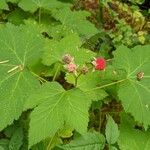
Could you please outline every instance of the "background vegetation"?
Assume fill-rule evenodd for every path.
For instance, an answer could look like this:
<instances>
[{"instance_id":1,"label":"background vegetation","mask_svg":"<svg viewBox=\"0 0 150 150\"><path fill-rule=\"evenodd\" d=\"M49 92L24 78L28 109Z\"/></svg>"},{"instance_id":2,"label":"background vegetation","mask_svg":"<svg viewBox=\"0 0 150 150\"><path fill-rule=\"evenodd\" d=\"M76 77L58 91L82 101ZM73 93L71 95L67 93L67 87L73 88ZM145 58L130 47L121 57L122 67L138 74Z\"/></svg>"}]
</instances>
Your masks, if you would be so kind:
<instances>
[{"instance_id":1,"label":"background vegetation","mask_svg":"<svg viewBox=\"0 0 150 150\"><path fill-rule=\"evenodd\" d=\"M0 150L71 150L150 150L150 132L149 128L150 122L150 35L150 0L57 0L1 0L0 3Z\"/></svg>"}]
</instances>

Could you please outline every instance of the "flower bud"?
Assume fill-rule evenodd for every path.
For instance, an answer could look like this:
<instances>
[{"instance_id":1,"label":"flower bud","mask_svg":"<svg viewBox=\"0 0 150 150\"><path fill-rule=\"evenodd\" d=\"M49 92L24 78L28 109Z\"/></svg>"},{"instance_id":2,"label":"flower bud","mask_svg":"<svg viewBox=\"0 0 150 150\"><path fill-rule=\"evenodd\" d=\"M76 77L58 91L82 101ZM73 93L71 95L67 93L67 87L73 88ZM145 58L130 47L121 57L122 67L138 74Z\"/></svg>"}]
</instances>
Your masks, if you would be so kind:
<instances>
[{"instance_id":1,"label":"flower bud","mask_svg":"<svg viewBox=\"0 0 150 150\"><path fill-rule=\"evenodd\" d=\"M65 67L69 73L75 73L75 72L77 68L76 64L72 63L68 64L65 66Z\"/></svg>"},{"instance_id":2,"label":"flower bud","mask_svg":"<svg viewBox=\"0 0 150 150\"><path fill-rule=\"evenodd\" d=\"M65 64L69 64L69 63L73 62L74 58L69 54L65 54L62 59L62 60Z\"/></svg>"},{"instance_id":3,"label":"flower bud","mask_svg":"<svg viewBox=\"0 0 150 150\"><path fill-rule=\"evenodd\" d=\"M84 74L86 74L88 71L88 67L87 66L83 66L81 69L81 73Z\"/></svg>"}]
</instances>

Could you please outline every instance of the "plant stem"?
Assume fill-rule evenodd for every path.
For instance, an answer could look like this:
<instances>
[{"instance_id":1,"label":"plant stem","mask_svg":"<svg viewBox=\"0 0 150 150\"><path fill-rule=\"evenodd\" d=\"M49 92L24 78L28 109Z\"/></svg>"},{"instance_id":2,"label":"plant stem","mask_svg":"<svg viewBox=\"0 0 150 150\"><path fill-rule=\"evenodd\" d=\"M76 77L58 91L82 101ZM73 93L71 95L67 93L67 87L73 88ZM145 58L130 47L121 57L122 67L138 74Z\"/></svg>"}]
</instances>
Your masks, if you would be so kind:
<instances>
[{"instance_id":1,"label":"plant stem","mask_svg":"<svg viewBox=\"0 0 150 150\"><path fill-rule=\"evenodd\" d=\"M40 6L39 10L38 19L39 24L41 24L41 14L42 8Z\"/></svg>"}]
</instances>

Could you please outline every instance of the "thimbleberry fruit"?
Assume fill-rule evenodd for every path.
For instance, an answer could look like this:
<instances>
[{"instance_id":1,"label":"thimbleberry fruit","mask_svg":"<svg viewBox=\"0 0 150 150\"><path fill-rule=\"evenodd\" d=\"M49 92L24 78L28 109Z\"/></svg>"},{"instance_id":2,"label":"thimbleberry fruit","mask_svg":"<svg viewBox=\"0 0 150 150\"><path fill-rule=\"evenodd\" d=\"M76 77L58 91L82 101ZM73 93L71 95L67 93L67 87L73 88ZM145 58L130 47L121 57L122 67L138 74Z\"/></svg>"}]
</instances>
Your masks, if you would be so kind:
<instances>
[{"instance_id":1,"label":"thimbleberry fruit","mask_svg":"<svg viewBox=\"0 0 150 150\"><path fill-rule=\"evenodd\" d=\"M104 70L106 67L106 60L102 57L98 57L100 58L96 58L92 63L95 67L96 70Z\"/></svg>"}]
</instances>

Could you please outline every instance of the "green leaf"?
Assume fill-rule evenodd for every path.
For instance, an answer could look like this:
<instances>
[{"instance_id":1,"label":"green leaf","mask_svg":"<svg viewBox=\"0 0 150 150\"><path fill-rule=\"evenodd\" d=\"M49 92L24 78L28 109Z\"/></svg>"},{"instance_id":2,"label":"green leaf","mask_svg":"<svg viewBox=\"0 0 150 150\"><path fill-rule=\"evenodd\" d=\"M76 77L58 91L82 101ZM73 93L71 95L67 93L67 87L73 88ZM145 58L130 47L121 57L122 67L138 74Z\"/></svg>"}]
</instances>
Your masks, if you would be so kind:
<instances>
[{"instance_id":1,"label":"green leaf","mask_svg":"<svg viewBox=\"0 0 150 150\"><path fill-rule=\"evenodd\" d=\"M103 150L105 145L105 139L103 135L98 133L98 132L91 133L89 132L85 134L78 138L77 138L69 143L69 144L63 146L59 146L63 149L66 150L86 150L84 149L89 150Z\"/></svg>"},{"instance_id":2,"label":"green leaf","mask_svg":"<svg viewBox=\"0 0 150 150\"><path fill-rule=\"evenodd\" d=\"M10 12L8 16L7 17L8 21L16 25L19 25L25 23L23 22L24 20L25 19L28 17L28 14L27 14L22 10L19 8L17 9L13 10L15 11Z\"/></svg>"},{"instance_id":3,"label":"green leaf","mask_svg":"<svg viewBox=\"0 0 150 150\"><path fill-rule=\"evenodd\" d=\"M118 81L121 83L119 87L118 95L121 101L126 112L130 112L134 117L137 122L143 123L143 124L146 129L149 124L150 126L150 117L148 117L150 114L150 103L149 99L150 95L150 68L149 70L150 62L150 46L148 45L146 46L137 46L132 49L122 46L117 49L114 54L114 60L113 65L117 68L121 70L125 70L126 72L126 77L122 81ZM144 75L141 79L137 79L137 75L142 72Z\"/></svg>"},{"instance_id":4,"label":"green leaf","mask_svg":"<svg viewBox=\"0 0 150 150\"><path fill-rule=\"evenodd\" d=\"M90 15L90 13L86 11L70 11L72 10L68 7L64 7L60 9L56 9L52 10L52 13L53 17L60 21L64 27L67 27L77 33L81 36L85 37L89 37L88 38L98 33L98 31L94 25L95 24L90 23L87 19Z\"/></svg>"},{"instance_id":5,"label":"green leaf","mask_svg":"<svg viewBox=\"0 0 150 150\"><path fill-rule=\"evenodd\" d=\"M100 84L102 80L101 76L101 72L97 71L95 72L90 72L85 75L82 75L78 78L77 85L78 88L85 92L85 93L90 99L94 101L101 100L108 96L108 94L102 89L96 89L98 85L99 84ZM75 85L75 79L73 75L71 74L66 74L65 80L66 78L67 82Z\"/></svg>"},{"instance_id":6,"label":"green leaf","mask_svg":"<svg viewBox=\"0 0 150 150\"><path fill-rule=\"evenodd\" d=\"M52 37L53 37L54 40L59 40L63 38L61 37L65 37L71 34L72 32L72 30L65 26L57 23L59 25L54 24L53 26L53 24L48 27L47 33Z\"/></svg>"},{"instance_id":7,"label":"green leaf","mask_svg":"<svg viewBox=\"0 0 150 150\"><path fill-rule=\"evenodd\" d=\"M11 138L14 133L17 129L18 128L15 124L11 124L13 125L9 126L3 130L4 133L7 138Z\"/></svg>"},{"instance_id":8,"label":"green leaf","mask_svg":"<svg viewBox=\"0 0 150 150\"><path fill-rule=\"evenodd\" d=\"M20 150L20 148L23 143L23 132L22 128L18 128L14 133L10 140L9 145L9 150Z\"/></svg>"},{"instance_id":9,"label":"green leaf","mask_svg":"<svg viewBox=\"0 0 150 150\"><path fill-rule=\"evenodd\" d=\"M5 139L0 139L0 150L9 150L9 140Z\"/></svg>"},{"instance_id":10,"label":"green leaf","mask_svg":"<svg viewBox=\"0 0 150 150\"><path fill-rule=\"evenodd\" d=\"M0 9L3 9L8 10L8 6L5 0L1 0L0 3Z\"/></svg>"},{"instance_id":11,"label":"green leaf","mask_svg":"<svg viewBox=\"0 0 150 150\"><path fill-rule=\"evenodd\" d=\"M32 100L35 101L39 101L39 96L43 93L42 101L44 102L37 106L31 114L30 118L31 118L30 124L29 135L29 147L48 137L48 136L52 136L60 129L64 126L64 123L68 124L71 127L75 129L80 133L82 134L87 131L88 121L88 112L89 106L91 102L82 91L78 89L74 89L67 91L64 90L59 84L54 82L55 83L48 83L45 85L43 85L43 87L47 92L42 93L42 92L44 90L38 91L38 92ZM53 93L53 88L58 91L54 95Z\"/></svg>"},{"instance_id":12,"label":"green leaf","mask_svg":"<svg viewBox=\"0 0 150 150\"><path fill-rule=\"evenodd\" d=\"M44 103L43 102L56 96L59 94L63 93L64 91L64 90L59 84L55 82L50 82L52 83L48 83L42 84L42 85L39 89L32 93L32 94L26 101L24 106L24 110L31 109L39 105L40 104Z\"/></svg>"},{"instance_id":13,"label":"green leaf","mask_svg":"<svg viewBox=\"0 0 150 150\"><path fill-rule=\"evenodd\" d=\"M23 105L28 96L36 89L40 86L39 81L35 79L28 69L26 68L29 67L33 62L35 63L39 58L40 52L43 48L44 41L43 40L40 36L38 31L34 28L29 26L22 25L24 26L17 27L10 24L7 24L5 28L0 29L0 107L1 105L0 114L0 119L1 121L0 126L0 130L4 129L6 126L12 123L14 119L18 119L21 114L23 110Z\"/></svg>"},{"instance_id":14,"label":"green leaf","mask_svg":"<svg viewBox=\"0 0 150 150\"><path fill-rule=\"evenodd\" d=\"M1 146L0 146L0 150L6 150Z\"/></svg>"},{"instance_id":15,"label":"green leaf","mask_svg":"<svg viewBox=\"0 0 150 150\"><path fill-rule=\"evenodd\" d=\"M134 129L134 127L130 120L132 120L127 116L126 116L122 117L122 118L120 130L120 135L118 140L118 144L121 150L149 150L150 148L150 131L142 131L138 129Z\"/></svg>"},{"instance_id":16,"label":"green leaf","mask_svg":"<svg viewBox=\"0 0 150 150\"><path fill-rule=\"evenodd\" d=\"M43 58L42 56L43 62L44 64L49 66L53 64L54 63L58 62L62 62L62 59L65 54L69 54L73 57L76 64L81 66L87 62L89 62L95 55L96 54L91 51L83 48L80 48L82 44L80 40L80 39L77 34L71 34L67 36L66 37L59 41L53 40L48 41L48 45L49 49L47 49L44 53Z\"/></svg>"},{"instance_id":17,"label":"green leaf","mask_svg":"<svg viewBox=\"0 0 150 150\"><path fill-rule=\"evenodd\" d=\"M49 9L47 10L55 8L59 8L63 6L65 6L62 2L55 0L50 0L52 1L46 0L20 0L19 4L19 8L20 6L23 10L27 11L34 12L38 9L40 8Z\"/></svg>"},{"instance_id":18,"label":"green leaf","mask_svg":"<svg viewBox=\"0 0 150 150\"><path fill-rule=\"evenodd\" d=\"M119 132L117 124L115 122L111 116L108 116L108 120L107 121L105 133L106 135L106 139L109 145L111 144L115 144L117 141L119 136Z\"/></svg>"}]
</instances>

